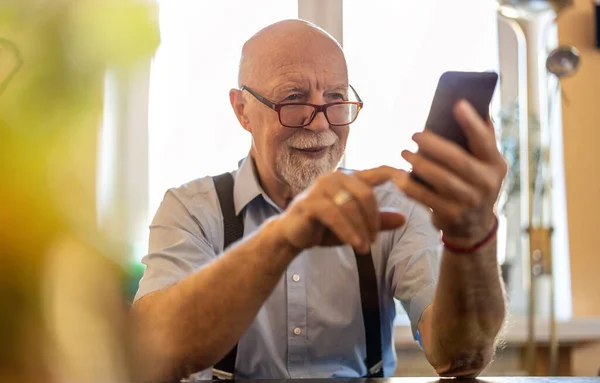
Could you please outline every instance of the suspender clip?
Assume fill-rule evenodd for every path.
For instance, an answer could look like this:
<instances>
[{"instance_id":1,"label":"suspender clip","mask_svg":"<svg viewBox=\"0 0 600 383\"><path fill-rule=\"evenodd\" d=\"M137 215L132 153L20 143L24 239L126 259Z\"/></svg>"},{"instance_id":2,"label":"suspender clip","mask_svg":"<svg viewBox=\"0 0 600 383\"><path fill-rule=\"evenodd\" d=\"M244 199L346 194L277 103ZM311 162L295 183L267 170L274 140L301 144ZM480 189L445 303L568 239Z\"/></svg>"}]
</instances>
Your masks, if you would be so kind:
<instances>
[{"instance_id":1,"label":"suspender clip","mask_svg":"<svg viewBox=\"0 0 600 383\"><path fill-rule=\"evenodd\" d=\"M214 368L212 370L213 377L214 377L219 380L233 380L234 378L234 374Z\"/></svg>"},{"instance_id":2,"label":"suspender clip","mask_svg":"<svg viewBox=\"0 0 600 383\"><path fill-rule=\"evenodd\" d=\"M376 364L369 368L368 372L369 374L369 376L371 376L375 375L381 371L383 367L383 362L381 359L380 361L376 363Z\"/></svg>"}]
</instances>

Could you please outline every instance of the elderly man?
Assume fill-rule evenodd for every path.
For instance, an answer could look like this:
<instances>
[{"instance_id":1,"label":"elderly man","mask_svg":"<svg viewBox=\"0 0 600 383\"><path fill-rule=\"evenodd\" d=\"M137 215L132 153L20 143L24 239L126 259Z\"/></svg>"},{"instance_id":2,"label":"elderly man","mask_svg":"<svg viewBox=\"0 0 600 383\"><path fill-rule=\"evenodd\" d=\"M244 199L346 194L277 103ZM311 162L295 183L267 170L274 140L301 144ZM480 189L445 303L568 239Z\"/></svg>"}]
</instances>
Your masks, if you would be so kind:
<instances>
[{"instance_id":1,"label":"elderly man","mask_svg":"<svg viewBox=\"0 0 600 383\"><path fill-rule=\"evenodd\" d=\"M146 269L133 308L143 333L157 357L148 370L153 379L176 379L198 371L201 378L211 378L212 366L218 377L270 378L391 376L396 365L393 341L394 297L400 300L409 315L414 333L432 367L442 376L475 376L490 362L505 313L505 302L496 259L495 236L497 221L492 209L507 167L496 148L492 125L481 120L468 103L458 103L455 113L469 139L472 154L428 132L414 135L420 151L401 153L421 177L434 187L429 190L401 170L385 167L357 172L335 171L343 155L351 124L356 118L363 102L349 84L345 56L336 41L316 26L299 20L287 20L262 29L243 46L238 89L230 90L230 102L241 126L253 136L251 151L237 171L216 177L202 178L167 192L151 226L149 254L145 258Z\"/></svg>"}]
</instances>

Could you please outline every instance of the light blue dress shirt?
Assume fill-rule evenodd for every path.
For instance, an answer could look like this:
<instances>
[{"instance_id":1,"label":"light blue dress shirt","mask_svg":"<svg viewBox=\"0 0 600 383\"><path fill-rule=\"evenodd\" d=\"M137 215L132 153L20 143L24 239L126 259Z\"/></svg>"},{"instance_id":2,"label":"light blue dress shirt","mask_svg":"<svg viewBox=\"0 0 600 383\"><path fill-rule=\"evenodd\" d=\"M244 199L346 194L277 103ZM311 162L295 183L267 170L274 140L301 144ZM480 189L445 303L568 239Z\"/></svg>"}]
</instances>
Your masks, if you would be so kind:
<instances>
[{"instance_id":1,"label":"light blue dress shirt","mask_svg":"<svg viewBox=\"0 0 600 383\"><path fill-rule=\"evenodd\" d=\"M361 377L366 375L366 349L357 268L353 251L348 245L330 248L319 247L304 251L293 261L239 342L235 373L237 378L290 378ZM396 209L407 217L407 223L397 230L381 233L371 248L378 283L381 314L382 348L385 376L391 376L395 370L396 360L393 338L393 324L396 313L393 297L399 299L410 318L414 336L418 321L424 309L432 302L438 274L441 250L439 233L432 225L429 211L406 197L392 183L375 188L379 206ZM212 179L205 177L167 191L150 227L149 253L143 259L146 268L135 299L169 286L198 271L218 257L223 247L223 219ZM252 159L248 157L234 173L234 201L237 214L244 209L245 235L255 232L265 220L282 213L260 187ZM204 370L195 375L199 379L211 379L211 370ZM193 306L202 302L189 302Z\"/></svg>"}]
</instances>

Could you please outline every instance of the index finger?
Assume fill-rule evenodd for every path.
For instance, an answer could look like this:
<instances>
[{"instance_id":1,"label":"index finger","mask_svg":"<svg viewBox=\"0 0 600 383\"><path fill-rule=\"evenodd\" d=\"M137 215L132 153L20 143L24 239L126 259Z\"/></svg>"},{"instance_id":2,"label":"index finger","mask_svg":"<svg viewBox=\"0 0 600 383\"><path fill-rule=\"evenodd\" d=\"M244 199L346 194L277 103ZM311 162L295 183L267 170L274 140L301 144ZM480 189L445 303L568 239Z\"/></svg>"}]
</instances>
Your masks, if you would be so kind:
<instances>
[{"instance_id":1,"label":"index finger","mask_svg":"<svg viewBox=\"0 0 600 383\"><path fill-rule=\"evenodd\" d=\"M373 187L390 181L394 181L400 179L402 176L402 170L387 166L384 165L379 167L355 172L352 174L363 182L368 185Z\"/></svg>"},{"instance_id":2,"label":"index finger","mask_svg":"<svg viewBox=\"0 0 600 383\"><path fill-rule=\"evenodd\" d=\"M458 102L454 110L456 118L463 130L468 140L472 154L479 159L486 162L496 163L501 160L501 155L497 148L493 126L490 119L483 121L474 108L465 100Z\"/></svg>"}]
</instances>

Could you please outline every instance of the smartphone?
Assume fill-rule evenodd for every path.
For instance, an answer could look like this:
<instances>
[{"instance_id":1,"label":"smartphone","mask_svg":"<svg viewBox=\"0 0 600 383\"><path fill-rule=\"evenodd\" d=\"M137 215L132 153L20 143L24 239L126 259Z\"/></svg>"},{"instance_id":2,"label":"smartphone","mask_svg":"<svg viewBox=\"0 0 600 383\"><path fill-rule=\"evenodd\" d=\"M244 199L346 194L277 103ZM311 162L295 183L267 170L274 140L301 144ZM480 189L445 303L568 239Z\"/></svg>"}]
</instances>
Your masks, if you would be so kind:
<instances>
[{"instance_id":1,"label":"smartphone","mask_svg":"<svg viewBox=\"0 0 600 383\"><path fill-rule=\"evenodd\" d=\"M488 120L490 105L498 80L498 74L494 72L462 72L450 71L442 74L437 86L426 122L425 129L453 142L470 152L468 140L454 116L453 110L456 103L462 99L467 100L474 108L483 120ZM411 171L411 177L431 188L428 184Z\"/></svg>"}]
</instances>

